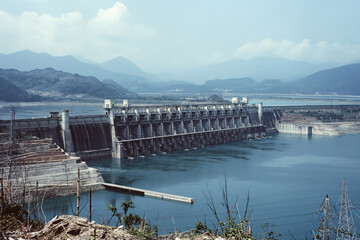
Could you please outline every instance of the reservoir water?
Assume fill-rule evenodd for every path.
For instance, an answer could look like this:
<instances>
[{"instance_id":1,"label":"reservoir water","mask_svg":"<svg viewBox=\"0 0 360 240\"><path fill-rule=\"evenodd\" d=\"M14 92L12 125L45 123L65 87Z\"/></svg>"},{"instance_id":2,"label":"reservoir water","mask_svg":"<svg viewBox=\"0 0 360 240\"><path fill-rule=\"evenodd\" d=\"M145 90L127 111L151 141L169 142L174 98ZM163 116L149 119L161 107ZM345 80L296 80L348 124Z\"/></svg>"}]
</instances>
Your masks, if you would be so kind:
<instances>
[{"instance_id":1,"label":"reservoir water","mask_svg":"<svg viewBox=\"0 0 360 240\"><path fill-rule=\"evenodd\" d=\"M206 222L210 227L215 221L207 204L206 195L212 194L220 215L225 215L225 210L221 205L221 186L227 177L231 203L234 208L234 199L238 199L239 209L243 213L247 195L250 194L250 217L253 229L257 235L261 235L261 224L268 223L276 224L272 229L284 236L280 239L291 239L289 231L298 239L304 239L311 236L310 232L319 225L318 209L326 194L329 194L331 200L335 205L340 197L342 180L346 179L350 199L355 206L360 207L360 155L359 151L360 135L332 136L313 136L312 138L296 135L279 134L271 138L213 146L185 151L134 159L119 160L115 159L100 159L87 162L89 166L97 168L102 174L106 182L124 185L194 198L194 205L189 204L130 195L108 190L94 191L92 199L94 221L107 223L111 214L106 205L112 204L119 207L123 201L132 200L136 206L135 211L141 216L147 216L151 223L158 225L160 234L171 232L175 229L184 230L192 229L198 221ZM70 109L70 115L103 114L102 103L40 103L36 104L16 103L16 118L44 117L51 111L60 111ZM45 199L44 208L48 221L56 214L71 214L75 211L76 196ZM318 97L315 101L304 100L288 101L272 100L264 101L264 105L319 104L344 104L343 99L327 102ZM8 103L0 103L0 119L10 119L10 107ZM88 205L88 193L83 193L81 200L82 208L81 215L85 217L89 216ZM356 104L360 103L357 98L345 100ZM356 226L360 227L358 218L355 213ZM117 224L113 219L110 224Z\"/></svg>"},{"instance_id":2,"label":"reservoir water","mask_svg":"<svg viewBox=\"0 0 360 240\"><path fill-rule=\"evenodd\" d=\"M353 135L330 137L315 137L309 138L296 135L287 135L281 134L271 138L252 141L205 147L184 152L175 152L164 155L159 155L130 160L103 159L88 161L88 165L97 168L102 174L106 182L130 186L162 192L194 197L194 205L182 203L122 194L114 191L104 190L93 193L94 219L99 222L108 220L111 212L107 210L107 204L113 204L120 208L121 202L130 200L134 201L136 207L135 212L142 216L147 216L151 223L159 226L160 233L169 232L175 229L184 230L193 229L197 221L206 221L210 226L215 222L207 203L206 195L212 194L221 216L225 214L225 210L221 205L221 193L220 186L224 184L225 177L227 178L232 204L237 197L241 213L243 211L247 194L250 194L251 221L256 232L261 235L261 224L267 223L276 224L272 229L283 235L282 239L289 239L288 230L298 239L305 239L305 236L311 236L310 231L317 228L319 220L316 212L327 193L335 205L341 193L342 179L346 178L350 198L355 206L360 206L360 163L358 147L360 140L360 135ZM69 198L47 199L45 209L49 218L53 215L55 207L58 213L64 212L71 213ZM88 216L88 211L86 206L82 212L82 216ZM83 194L83 204L87 202L88 194ZM75 195L71 203L76 204ZM335 218L334 224L338 222Z\"/></svg>"},{"instance_id":3,"label":"reservoir water","mask_svg":"<svg viewBox=\"0 0 360 240\"><path fill-rule=\"evenodd\" d=\"M50 112L60 112L65 109L69 110L70 115L91 115L104 114L103 101L99 100L100 101L86 102L69 101L47 102L16 102L12 103L0 101L0 120L10 120L10 110L11 106L14 106L16 110L16 119L33 118L39 118L48 117ZM224 96L224 99L229 100L234 96L248 96L250 104L256 104L263 101L264 106L277 106L300 105L332 105L339 104L337 105L350 104L360 104L360 96L334 95L329 96L305 95L270 94L247 94L235 93L228 96ZM130 103L142 104L145 103L157 103L157 101L143 100L132 100L131 98ZM203 96L207 98L207 95ZM121 103L121 100L117 101ZM167 102L171 104L171 101Z\"/></svg>"}]
</instances>

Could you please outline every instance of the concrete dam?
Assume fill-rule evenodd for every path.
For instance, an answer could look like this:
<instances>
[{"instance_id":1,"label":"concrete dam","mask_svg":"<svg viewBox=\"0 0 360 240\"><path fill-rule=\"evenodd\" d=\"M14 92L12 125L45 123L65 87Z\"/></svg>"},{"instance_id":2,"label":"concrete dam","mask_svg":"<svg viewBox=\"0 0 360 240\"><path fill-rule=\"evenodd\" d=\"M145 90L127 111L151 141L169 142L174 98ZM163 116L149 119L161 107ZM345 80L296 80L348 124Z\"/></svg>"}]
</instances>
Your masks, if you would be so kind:
<instances>
[{"instance_id":1,"label":"concrete dam","mask_svg":"<svg viewBox=\"0 0 360 240\"><path fill-rule=\"evenodd\" d=\"M235 97L231 103L218 103L166 105L143 105L139 106L131 105L126 101L121 106L113 104L111 100L105 100L105 115L70 116L69 111L64 110L60 116L58 112L52 112L48 118L25 119L4 121L0 121L0 128L12 128L17 135L28 135L35 136L41 139L50 138L58 145L71 155L79 156L83 159L87 159L103 157L126 158L134 158L149 155L189 149L211 145L265 137L276 132L276 122L281 118L281 110L263 108L261 104L248 106L246 99L239 101Z\"/></svg>"}]
</instances>

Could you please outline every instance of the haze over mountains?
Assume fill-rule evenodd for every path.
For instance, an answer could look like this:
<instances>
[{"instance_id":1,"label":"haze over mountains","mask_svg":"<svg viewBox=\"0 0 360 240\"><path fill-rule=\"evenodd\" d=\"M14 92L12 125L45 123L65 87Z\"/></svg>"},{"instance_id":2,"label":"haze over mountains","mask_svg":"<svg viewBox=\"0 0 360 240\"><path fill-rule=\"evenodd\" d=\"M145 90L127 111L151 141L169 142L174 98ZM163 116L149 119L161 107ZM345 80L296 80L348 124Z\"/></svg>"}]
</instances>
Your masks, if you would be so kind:
<instances>
[{"instance_id":1,"label":"haze over mountains","mask_svg":"<svg viewBox=\"0 0 360 240\"><path fill-rule=\"evenodd\" d=\"M207 80L214 79L241 78L250 77L258 81L261 81L267 79L278 79L284 81L288 81L297 80L303 77L321 70L327 69L336 66L334 63L322 64L317 65L304 62L272 57L257 57L249 60L235 59L215 64L199 67L186 71L167 75L171 79L177 79L190 81L194 83L203 83Z\"/></svg>"},{"instance_id":2,"label":"haze over mountains","mask_svg":"<svg viewBox=\"0 0 360 240\"><path fill-rule=\"evenodd\" d=\"M136 65L129 60L121 56L118 57L110 60L100 64L101 67L109 71L117 73L123 73L136 76L140 76L149 79L153 79L156 77L151 74L147 73L143 71Z\"/></svg>"},{"instance_id":3,"label":"haze over mountains","mask_svg":"<svg viewBox=\"0 0 360 240\"><path fill-rule=\"evenodd\" d=\"M11 54L0 54L0 69L16 69L21 71L9 70L0 70L0 83L1 91L0 100L13 101L14 95L9 98L9 92L19 93L19 101L31 100L44 96L84 96L104 98L119 98L135 96L134 92L139 93L219 93L223 92L244 93L312 93L360 94L360 64L353 64L332 68L334 64L315 65L304 62L275 58L264 57L247 60L236 59L212 65L197 68L179 73L169 73L166 78L161 79L161 75L157 75L144 72L132 62L123 57L119 57L100 64L83 62L72 56L55 57L45 53L40 54L29 51L23 51ZM12 89L7 92L2 89Z\"/></svg>"},{"instance_id":4,"label":"haze over mountains","mask_svg":"<svg viewBox=\"0 0 360 240\"><path fill-rule=\"evenodd\" d=\"M349 94L360 95L360 62L359 63L346 65L339 67L321 71L317 72L306 77L297 82L296 89L301 92L305 93L320 92L329 92L345 94Z\"/></svg>"},{"instance_id":5,"label":"haze over mountains","mask_svg":"<svg viewBox=\"0 0 360 240\"><path fill-rule=\"evenodd\" d=\"M275 79L270 79L258 82L251 78L234 78L209 80L201 85L194 85L190 84L176 85L178 91L193 93L262 93L299 94L297 93L308 94L325 94L360 95L360 63L356 64L352 64L317 72L299 80L289 82L285 82Z\"/></svg>"}]
</instances>

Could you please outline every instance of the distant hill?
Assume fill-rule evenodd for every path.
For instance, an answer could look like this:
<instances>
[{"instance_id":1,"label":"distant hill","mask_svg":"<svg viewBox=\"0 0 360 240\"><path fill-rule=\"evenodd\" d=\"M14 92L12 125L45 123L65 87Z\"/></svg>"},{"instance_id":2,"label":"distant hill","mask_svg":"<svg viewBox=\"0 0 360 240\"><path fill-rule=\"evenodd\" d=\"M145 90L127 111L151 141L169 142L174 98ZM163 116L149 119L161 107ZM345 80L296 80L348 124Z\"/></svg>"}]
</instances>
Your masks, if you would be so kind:
<instances>
[{"instance_id":1,"label":"distant hill","mask_svg":"<svg viewBox=\"0 0 360 240\"><path fill-rule=\"evenodd\" d=\"M231 78L229 79L223 79L209 80L205 82L202 86L202 87L210 90L211 89L227 89L233 91L242 91L249 92L253 91L256 87L258 83L253 79L251 78Z\"/></svg>"},{"instance_id":2,"label":"distant hill","mask_svg":"<svg viewBox=\"0 0 360 240\"><path fill-rule=\"evenodd\" d=\"M28 50L23 51L10 54L0 54L0 68L7 69L17 69L21 71L29 71L35 69L53 68L61 71L88 76L92 76L101 80L110 78L129 89L140 84L144 84L148 82L143 76L137 76L119 72L121 71L114 72L107 70L98 65L83 62L70 55L57 57L44 53L39 54ZM117 68L121 69L126 69L130 64L124 60L121 62L127 65L122 67L118 60ZM109 66L112 66L110 61Z\"/></svg>"},{"instance_id":3,"label":"distant hill","mask_svg":"<svg viewBox=\"0 0 360 240\"><path fill-rule=\"evenodd\" d=\"M107 84L110 88L110 86L117 90L117 91L124 92L129 92L129 90L123 87L115 81L111 79L105 79L101 82L105 84Z\"/></svg>"},{"instance_id":4,"label":"distant hill","mask_svg":"<svg viewBox=\"0 0 360 240\"><path fill-rule=\"evenodd\" d=\"M240 78L249 77L254 79L257 81L261 81L267 79L278 79L286 81L296 80L318 71L335 66L332 64L314 65L306 62L296 61L272 57L260 57L248 60L235 59L215 64L199 67L186 71L173 74L169 73L165 75L169 80L178 79L200 84L210 79L219 79Z\"/></svg>"},{"instance_id":5,"label":"distant hill","mask_svg":"<svg viewBox=\"0 0 360 240\"><path fill-rule=\"evenodd\" d=\"M36 101L40 100L40 97L29 94L15 85L11 83L2 77L0 77L0 100L3 101L11 102L24 101Z\"/></svg>"},{"instance_id":6,"label":"distant hill","mask_svg":"<svg viewBox=\"0 0 360 240\"><path fill-rule=\"evenodd\" d=\"M166 93L172 92L185 93L225 93L223 92L232 93L264 93L273 92L280 93L285 92L289 90L288 84L276 79L266 80L258 82L251 78L230 78L228 79L219 79L209 80L204 83L200 85L183 82L180 82L172 84L169 82L158 89L160 93L161 92Z\"/></svg>"},{"instance_id":7,"label":"distant hill","mask_svg":"<svg viewBox=\"0 0 360 240\"><path fill-rule=\"evenodd\" d=\"M51 68L44 69L40 69L28 71L24 71L24 72L12 69L0 69L0 78L4 79L14 85L26 92L41 96L52 97L64 97L68 96L85 97L112 98L118 98L135 96L136 94L120 86L115 86L102 82L94 77L87 77L79 75L55 70Z\"/></svg>"},{"instance_id":8,"label":"distant hill","mask_svg":"<svg viewBox=\"0 0 360 240\"><path fill-rule=\"evenodd\" d=\"M317 72L302 79L298 81L293 84L293 91L304 93L316 93L316 92L325 94L325 93L348 94L353 94L360 95L360 63L352 64L330 69Z\"/></svg>"},{"instance_id":9,"label":"distant hill","mask_svg":"<svg viewBox=\"0 0 360 240\"><path fill-rule=\"evenodd\" d=\"M148 77L152 76L150 74L143 71L136 65L132 62L125 58L121 56L113 59L100 64L101 67L109 71L111 71L117 73L123 73L136 76Z\"/></svg>"},{"instance_id":10,"label":"distant hill","mask_svg":"<svg viewBox=\"0 0 360 240\"><path fill-rule=\"evenodd\" d=\"M205 84L199 85L187 83L182 83L180 82L176 84L171 84L165 85L158 90L165 92L171 92L194 93L208 93L231 92L253 92L257 90L257 87L261 84L250 78L231 78L229 79L221 79L209 80L204 83Z\"/></svg>"}]
</instances>

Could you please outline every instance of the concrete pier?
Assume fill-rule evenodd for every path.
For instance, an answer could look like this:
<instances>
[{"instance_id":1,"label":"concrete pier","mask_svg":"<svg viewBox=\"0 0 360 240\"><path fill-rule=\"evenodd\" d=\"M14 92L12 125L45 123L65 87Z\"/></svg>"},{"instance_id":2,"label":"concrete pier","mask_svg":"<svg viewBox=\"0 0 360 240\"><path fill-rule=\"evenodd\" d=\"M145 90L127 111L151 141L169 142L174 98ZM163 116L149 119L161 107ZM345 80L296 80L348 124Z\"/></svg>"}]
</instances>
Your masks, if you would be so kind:
<instances>
[{"instance_id":1,"label":"concrete pier","mask_svg":"<svg viewBox=\"0 0 360 240\"><path fill-rule=\"evenodd\" d=\"M102 185L108 188L116 189L129 193L135 194L139 194L145 196L163 199L177 201L193 204L193 198L192 198L181 196L170 194L163 193L152 191L137 188L129 187L121 185L106 183L102 183Z\"/></svg>"},{"instance_id":2,"label":"concrete pier","mask_svg":"<svg viewBox=\"0 0 360 240\"><path fill-rule=\"evenodd\" d=\"M74 152L73 144L72 140L71 131L69 127L69 110L63 110L61 120L61 129L63 142L64 150L68 152Z\"/></svg>"}]
</instances>

